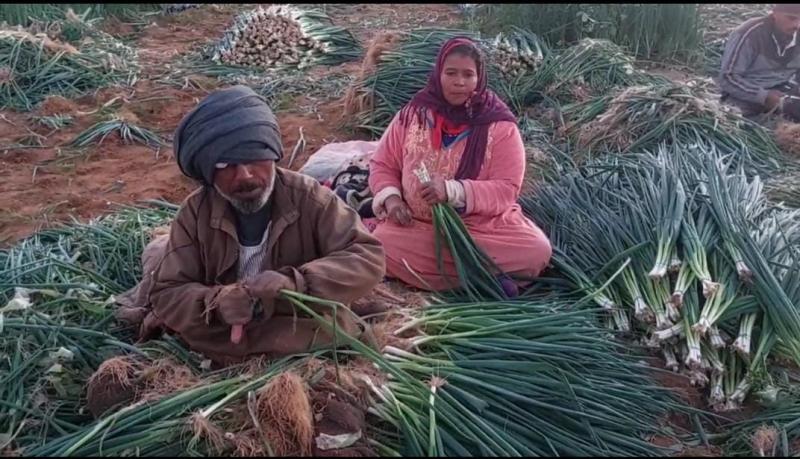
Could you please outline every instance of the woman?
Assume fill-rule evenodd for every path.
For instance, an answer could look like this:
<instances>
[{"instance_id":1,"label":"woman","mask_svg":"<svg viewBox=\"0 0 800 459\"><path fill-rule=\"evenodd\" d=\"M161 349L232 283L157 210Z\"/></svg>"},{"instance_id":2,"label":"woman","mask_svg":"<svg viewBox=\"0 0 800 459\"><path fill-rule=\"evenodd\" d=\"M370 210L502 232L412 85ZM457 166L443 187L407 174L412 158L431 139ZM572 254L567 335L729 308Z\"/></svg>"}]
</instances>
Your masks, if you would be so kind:
<instances>
[{"instance_id":1,"label":"woman","mask_svg":"<svg viewBox=\"0 0 800 459\"><path fill-rule=\"evenodd\" d=\"M543 232L523 215L517 201L525 172L525 152L515 116L487 85L486 68L481 54L474 42L465 38L454 38L443 44L428 83L395 117L385 132L371 161L369 183L374 194L373 209L381 220L373 234L384 244L388 274L418 288L438 290L450 289L456 272L447 250L443 269L450 279L441 276L436 259L435 236L432 224L432 205L448 201L459 212L474 240L508 276L536 277L547 265L551 256L551 246ZM421 183L416 173L423 165L432 177L429 183ZM504 287L513 291L515 286L506 281Z\"/></svg>"}]
</instances>

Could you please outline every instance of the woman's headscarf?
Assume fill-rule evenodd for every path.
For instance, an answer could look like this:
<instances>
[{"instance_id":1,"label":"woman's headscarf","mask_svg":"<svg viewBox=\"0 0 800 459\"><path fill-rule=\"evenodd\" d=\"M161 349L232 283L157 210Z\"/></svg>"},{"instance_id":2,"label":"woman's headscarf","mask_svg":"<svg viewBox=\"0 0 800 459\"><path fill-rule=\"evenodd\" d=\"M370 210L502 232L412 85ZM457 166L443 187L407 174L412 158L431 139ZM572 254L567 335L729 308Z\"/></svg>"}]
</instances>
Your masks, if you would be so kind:
<instances>
[{"instance_id":1,"label":"woman's headscarf","mask_svg":"<svg viewBox=\"0 0 800 459\"><path fill-rule=\"evenodd\" d=\"M443 117L451 123L470 126L471 130L461 161L455 175L455 179L473 179L477 177L483 164L487 146L489 125L495 122L502 121L516 122L516 117L507 106L487 85L487 75L485 63L480 58L476 63L478 80L474 95L462 106L452 106L444 97L441 80L445 60L456 47L465 45L477 50L476 44L468 38L456 37L445 42L438 53L436 63L425 87L417 93L401 111L400 120L407 127L416 112L421 123L425 123L425 111L430 110Z\"/></svg>"}]
</instances>

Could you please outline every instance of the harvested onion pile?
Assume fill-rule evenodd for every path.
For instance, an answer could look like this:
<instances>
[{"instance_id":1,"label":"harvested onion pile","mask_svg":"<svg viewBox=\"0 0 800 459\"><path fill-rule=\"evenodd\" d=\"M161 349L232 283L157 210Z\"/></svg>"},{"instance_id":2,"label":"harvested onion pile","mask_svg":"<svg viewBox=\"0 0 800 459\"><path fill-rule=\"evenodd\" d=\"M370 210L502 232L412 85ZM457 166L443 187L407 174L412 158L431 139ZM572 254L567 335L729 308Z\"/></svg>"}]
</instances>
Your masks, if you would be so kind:
<instances>
[{"instance_id":1,"label":"harvested onion pile","mask_svg":"<svg viewBox=\"0 0 800 459\"><path fill-rule=\"evenodd\" d=\"M533 71L537 68L544 58L544 52L538 38L529 32L519 31L507 35L499 34L491 43L494 61L499 70L506 75L516 76L528 72Z\"/></svg>"},{"instance_id":2,"label":"harvested onion pile","mask_svg":"<svg viewBox=\"0 0 800 459\"><path fill-rule=\"evenodd\" d=\"M237 17L233 25L217 45L211 60L228 64L263 67L293 67L303 69L315 64L333 65L360 57L360 46L346 29L332 25L329 18L321 12L305 11L284 5L261 8L243 13Z\"/></svg>"}]
</instances>

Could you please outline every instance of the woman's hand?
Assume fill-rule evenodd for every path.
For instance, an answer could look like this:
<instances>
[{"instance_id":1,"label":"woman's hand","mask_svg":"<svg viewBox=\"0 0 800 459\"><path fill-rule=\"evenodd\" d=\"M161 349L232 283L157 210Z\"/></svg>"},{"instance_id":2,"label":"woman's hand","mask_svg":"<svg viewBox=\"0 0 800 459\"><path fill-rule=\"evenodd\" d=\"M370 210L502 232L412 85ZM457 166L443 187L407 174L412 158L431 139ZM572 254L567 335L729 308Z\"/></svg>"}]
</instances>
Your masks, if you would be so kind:
<instances>
[{"instance_id":1,"label":"woman's hand","mask_svg":"<svg viewBox=\"0 0 800 459\"><path fill-rule=\"evenodd\" d=\"M440 175L434 175L430 182L424 183L422 185L421 192L421 196L426 202L432 206L439 203L446 203L448 199L446 188L445 181Z\"/></svg>"},{"instance_id":2,"label":"woman's hand","mask_svg":"<svg viewBox=\"0 0 800 459\"><path fill-rule=\"evenodd\" d=\"M408 227L412 225L412 217L410 209L400 196L394 195L387 198L384 205L389 219L397 225Z\"/></svg>"}]
</instances>

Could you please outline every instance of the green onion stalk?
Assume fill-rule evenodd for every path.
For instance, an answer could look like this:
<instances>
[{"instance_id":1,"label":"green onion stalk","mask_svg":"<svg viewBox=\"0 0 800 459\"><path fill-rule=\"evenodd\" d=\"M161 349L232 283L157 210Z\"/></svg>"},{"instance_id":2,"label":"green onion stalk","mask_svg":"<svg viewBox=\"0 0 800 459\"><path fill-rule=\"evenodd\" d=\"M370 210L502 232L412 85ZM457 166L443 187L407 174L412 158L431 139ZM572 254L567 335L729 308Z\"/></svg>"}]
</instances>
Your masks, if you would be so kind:
<instances>
[{"instance_id":1,"label":"green onion stalk","mask_svg":"<svg viewBox=\"0 0 800 459\"><path fill-rule=\"evenodd\" d=\"M727 343L723 336L718 327L714 326L711 326L708 331L708 335L711 346L717 349L723 349L727 347Z\"/></svg>"},{"instance_id":2,"label":"green onion stalk","mask_svg":"<svg viewBox=\"0 0 800 459\"><path fill-rule=\"evenodd\" d=\"M724 391L726 396L724 405L714 408L718 411L732 411L737 410L740 406L741 401L738 397L743 397L742 392L742 384L744 384L743 372L744 366L736 354L732 352L726 352L726 371L723 380Z\"/></svg>"},{"instance_id":3,"label":"green onion stalk","mask_svg":"<svg viewBox=\"0 0 800 459\"><path fill-rule=\"evenodd\" d=\"M710 245L712 234L711 220L706 206L701 206L696 224L690 213L687 213L687 218L684 219L681 235L682 244L694 275L701 281L704 295L707 298L717 289L719 284L713 282L708 265L706 248Z\"/></svg>"},{"instance_id":4,"label":"green onion stalk","mask_svg":"<svg viewBox=\"0 0 800 459\"><path fill-rule=\"evenodd\" d=\"M622 281L629 296L634 306L634 317L638 320L645 323L654 323L655 317L647 305L638 286L633 269L629 265L622 273Z\"/></svg>"},{"instance_id":5,"label":"green onion stalk","mask_svg":"<svg viewBox=\"0 0 800 459\"><path fill-rule=\"evenodd\" d=\"M684 328L682 323L678 323L668 328L653 331L653 335L654 339L658 342L662 342L672 340L675 338L681 338L684 334Z\"/></svg>"},{"instance_id":6,"label":"green onion stalk","mask_svg":"<svg viewBox=\"0 0 800 459\"><path fill-rule=\"evenodd\" d=\"M723 373L718 371L712 371L710 382L710 390L708 400L709 406L714 407L721 407L725 401L725 395L723 385Z\"/></svg>"},{"instance_id":7,"label":"green onion stalk","mask_svg":"<svg viewBox=\"0 0 800 459\"><path fill-rule=\"evenodd\" d=\"M680 366L674 351L672 345L662 345L661 349L665 360L665 367L676 373L679 370Z\"/></svg>"},{"instance_id":8,"label":"green onion stalk","mask_svg":"<svg viewBox=\"0 0 800 459\"><path fill-rule=\"evenodd\" d=\"M679 235L685 206L686 197L683 185L679 178L673 174L667 172L667 165L662 162L659 173L659 188L656 195L661 199L656 211L659 217L657 230L658 236L658 250L655 263L648 276L654 279L659 279L665 276Z\"/></svg>"},{"instance_id":9,"label":"green onion stalk","mask_svg":"<svg viewBox=\"0 0 800 459\"><path fill-rule=\"evenodd\" d=\"M725 248L733 260L735 265L736 271L741 281L750 283L752 281L753 273L744 261L740 251L727 239L724 243Z\"/></svg>"},{"instance_id":10,"label":"green onion stalk","mask_svg":"<svg viewBox=\"0 0 800 459\"><path fill-rule=\"evenodd\" d=\"M750 283L754 274L745 262L735 236L736 229L741 228L740 223L746 221L745 210L746 203L737 203L733 194L742 188L741 180L747 180L742 176L728 174L728 168L723 157L712 161L706 166L709 185L708 191L710 206L720 232L724 248L735 263L736 271L741 281Z\"/></svg>"},{"instance_id":11,"label":"green onion stalk","mask_svg":"<svg viewBox=\"0 0 800 459\"><path fill-rule=\"evenodd\" d=\"M673 323L678 323L681 316L679 309L677 308L672 300L672 296L669 291L669 281L665 278L654 281L654 282L659 298L663 305L668 319Z\"/></svg>"},{"instance_id":12,"label":"green onion stalk","mask_svg":"<svg viewBox=\"0 0 800 459\"><path fill-rule=\"evenodd\" d=\"M673 248L673 253L670 260L668 267L668 273L673 274L679 274L680 270L684 263L683 262L678 255L677 250L677 245Z\"/></svg>"},{"instance_id":13,"label":"green onion stalk","mask_svg":"<svg viewBox=\"0 0 800 459\"><path fill-rule=\"evenodd\" d=\"M696 324L695 323L694 328L702 337L710 330L725 313L728 308L735 302L735 283L728 278L728 282L722 283L717 288L706 301Z\"/></svg>"},{"instance_id":14,"label":"green onion stalk","mask_svg":"<svg viewBox=\"0 0 800 459\"><path fill-rule=\"evenodd\" d=\"M703 369L710 370L713 372L725 373L726 369L724 363L720 354L721 350L714 347L702 340L700 345L703 358Z\"/></svg>"},{"instance_id":15,"label":"green onion stalk","mask_svg":"<svg viewBox=\"0 0 800 459\"><path fill-rule=\"evenodd\" d=\"M682 263L675 284L671 297L671 301L675 308L681 308L683 304L686 293L693 286L696 279L694 272L691 268L689 263Z\"/></svg>"},{"instance_id":16,"label":"green onion stalk","mask_svg":"<svg viewBox=\"0 0 800 459\"><path fill-rule=\"evenodd\" d=\"M732 346L739 354L743 360L748 361L750 360L751 339L757 318L757 313L752 313L741 317L738 335Z\"/></svg>"},{"instance_id":17,"label":"green onion stalk","mask_svg":"<svg viewBox=\"0 0 800 459\"><path fill-rule=\"evenodd\" d=\"M643 292L649 307L655 317L655 325L657 330L663 330L671 327L673 324L668 317L665 308L664 309L666 302L663 301L663 297L659 294L659 290L656 284L649 280L645 280L642 285L643 287Z\"/></svg>"},{"instance_id":18,"label":"green onion stalk","mask_svg":"<svg viewBox=\"0 0 800 459\"><path fill-rule=\"evenodd\" d=\"M615 303L604 293L596 289L586 274L572 264L562 258L563 251L554 246L553 253L552 264L583 292L589 293L593 293L592 298L595 303L603 309L607 311L611 311L617 307Z\"/></svg>"},{"instance_id":19,"label":"green onion stalk","mask_svg":"<svg viewBox=\"0 0 800 459\"><path fill-rule=\"evenodd\" d=\"M697 294L696 290L692 290L686 298L682 312L683 312L680 324L682 327L683 333L686 338L687 353L684 362L687 367L691 369L698 369L702 364L702 353L700 345L700 337L696 331L692 328L692 324L696 322L699 308Z\"/></svg>"}]
</instances>

